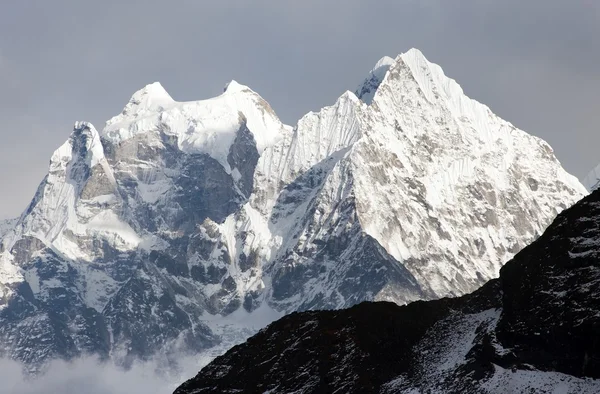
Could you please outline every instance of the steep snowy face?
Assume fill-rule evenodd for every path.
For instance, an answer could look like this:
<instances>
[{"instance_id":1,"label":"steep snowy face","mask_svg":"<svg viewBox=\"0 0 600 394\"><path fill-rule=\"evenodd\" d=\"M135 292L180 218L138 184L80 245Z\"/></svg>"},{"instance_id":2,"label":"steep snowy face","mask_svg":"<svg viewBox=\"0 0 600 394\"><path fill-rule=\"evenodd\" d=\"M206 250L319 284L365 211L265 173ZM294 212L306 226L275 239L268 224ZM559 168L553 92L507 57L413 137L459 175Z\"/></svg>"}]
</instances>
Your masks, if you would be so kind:
<instances>
[{"instance_id":1,"label":"steep snowy face","mask_svg":"<svg viewBox=\"0 0 600 394\"><path fill-rule=\"evenodd\" d=\"M300 119L297 125L292 131L288 131L280 142L272 146L264 152L258 162L255 178L255 183L261 186L255 188L252 198L252 205L268 215L272 209L282 188L291 183L320 163L327 159L331 159L350 147L361 137L361 130L359 120L360 103L352 93L346 91L336 102L333 106L323 108L317 113L311 112Z\"/></svg>"},{"instance_id":2,"label":"steep snowy face","mask_svg":"<svg viewBox=\"0 0 600 394\"><path fill-rule=\"evenodd\" d=\"M440 296L468 292L495 276L503 263L541 233L550 220L560 211L584 195L585 190L577 180L562 169L548 144L518 129L494 115L487 107L465 96L458 84L445 76L439 66L429 63L419 51L412 50L399 56L388 70L362 120L366 136L353 148L353 158L359 219L366 232L372 236L397 260L403 263L420 282ZM373 184L378 192L373 194Z\"/></svg>"},{"instance_id":3,"label":"steep snowy face","mask_svg":"<svg viewBox=\"0 0 600 394\"><path fill-rule=\"evenodd\" d=\"M466 97L458 85L415 49L395 58L382 58L355 94L346 91L332 106L305 115L294 128L282 124L266 101L250 89L232 80L215 99L177 103L157 82L135 93L120 114L110 119L100 134L88 123L77 123L69 140L52 155L49 172L27 210L4 234L0 249L1 292L0 341L5 354L35 366L52 357L71 358L88 351L124 364L160 354L168 365L175 351L203 352L216 345L223 350L283 314L298 310L348 307L365 300L388 300L400 303L467 293L496 275L502 264L539 235L557 213L585 195L585 188L563 170L549 146L495 116L487 107Z\"/></svg>"},{"instance_id":4,"label":"steep snowy face","mask_svg":"<svg viewBox=\"0 0 600 394\"><path fill-rule=\"evenodd\" d=\"M367 104L371 103L374 95L391 65L394 64L394 59L384 55L376 64L374 68L370 71L368 75L355 91L355 95Z\"/></svg>"},{"instance_id":5,"label":"steep snowy face","mask_svg":"<svg viewBox=\"0 0 600 394\"><path fill-rule=\"evenodd\" d=\"M117 186L113 172L105 157L103 147L98 133L90 123L77 122L69 140L53 153L50 162L49 173L38 189L35 197L17 224L13 238L5 241L7 247L12 247L12 243L22 236L30 236L36 238L48 246L53 246L70 258L86 257L75 248L69 247L76 237L88 235L102 239L106 234L95 220L100 215L105 215L106 211L97 205L118 201ZM127 236L128 230L123 228L120 247L137 247L135 240Z\"/></svg>"}]
</instances>

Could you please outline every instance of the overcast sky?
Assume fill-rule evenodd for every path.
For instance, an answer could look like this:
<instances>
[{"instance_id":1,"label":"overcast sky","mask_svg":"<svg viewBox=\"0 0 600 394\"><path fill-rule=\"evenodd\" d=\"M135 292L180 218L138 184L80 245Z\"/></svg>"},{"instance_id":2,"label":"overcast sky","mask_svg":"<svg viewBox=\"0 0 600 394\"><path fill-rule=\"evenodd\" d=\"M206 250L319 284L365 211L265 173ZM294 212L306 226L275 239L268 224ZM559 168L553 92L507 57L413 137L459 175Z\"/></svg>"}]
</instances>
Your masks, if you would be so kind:
<instances>
[{"instance_id":1,"label":"overcast sky","mask_svg":"<svg viewBox=\"0 0 600 394\"><path fill-rule=\"evenodd\" d=\"M220 94L225 83L234 78L250 87L267 99L283 121L292 125L303 114L330 104L345 90L353 90L380 57L396 55L416 46L429 60L441 65L447 74L458 81L468 95L488 105L495 113L523 129L548 141L567 170L581 178L600 161L600 0L489 0L265 1L254 0L234 1L163 1L0 0L0 218L16 216L25 208L45 174L51 153L66 140L76 120L89 120L100 130L108 118L120 112L132 93L152 81L160 81L175 100L203 99Z\"/></svg>"}]
</instances>

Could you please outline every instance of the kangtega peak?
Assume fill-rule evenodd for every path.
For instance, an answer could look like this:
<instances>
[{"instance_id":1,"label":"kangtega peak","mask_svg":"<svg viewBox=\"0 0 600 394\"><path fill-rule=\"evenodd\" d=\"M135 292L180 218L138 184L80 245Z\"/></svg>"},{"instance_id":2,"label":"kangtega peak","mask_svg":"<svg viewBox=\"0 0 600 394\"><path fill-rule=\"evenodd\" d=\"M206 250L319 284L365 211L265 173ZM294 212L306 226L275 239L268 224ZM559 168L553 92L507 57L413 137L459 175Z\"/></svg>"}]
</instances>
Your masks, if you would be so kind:
<instances>
[{"instance_id":1,"label":"kangtega peak","mask_svg":"<svg viewBox=\"0 0 600 394\"><path fill-rule=\"evenodd\" d=\"M161 357L168 366L183 352L212 356L243 340L278 317L294 311L347 308L362 301L383 300L399 303L466 294L497 275L503 263L540 235L557 213L580 199L587 191L575 178L565 172L547 143L518 129L494 115L489 108L465 96L459 85L414 49L393 59L383 58L354 93L346 92L331 106L307 114L293 127L283 125L267 102L249 88L232 80L220 96L204 101L175 102L158 82L135 93L123 110L99 132L89 123L77 122L69 139L52 155L48 173L25 212L4 233L0 248L0 348L4 355L23 362L34 370L52 357L70 359L89 352L126 366L138 359Z\"/></svg>"}]
</instances>

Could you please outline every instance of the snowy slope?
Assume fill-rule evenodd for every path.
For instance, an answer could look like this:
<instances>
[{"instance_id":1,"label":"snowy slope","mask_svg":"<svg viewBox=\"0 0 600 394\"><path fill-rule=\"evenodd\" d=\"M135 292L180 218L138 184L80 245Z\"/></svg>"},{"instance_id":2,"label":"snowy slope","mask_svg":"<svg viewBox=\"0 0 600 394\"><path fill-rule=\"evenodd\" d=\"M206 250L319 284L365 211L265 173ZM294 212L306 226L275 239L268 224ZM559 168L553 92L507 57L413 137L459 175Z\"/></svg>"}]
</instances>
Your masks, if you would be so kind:
<instances>
[{"instance_id":1,"label":"snowy slope","mask_svg":"<svg viewBox=\"0 0 600 394\"><path fill-rule=\"evenodd\" d=\"M276 142L281 136L281 124L267 103L247 87L232 80L226 87L222 95L208 100L179 103L174 101L158 82L149 85L134 94L122 113L109 120L101 135L114 145L149 131L158 125L167 137L175 139L178 147L181 151L190 154L207 154L215 159L226 169L230 170L227 155L242 121L246 122L253 135L259 153Z\"/></svg>"},{"instance_id":2,"label":"snowy slope","mask_svg":"<svg viewBox=\"0 0 600 394\"><path fill-rule=\"evenodd\" d=\"M125 365L160 355L166 364L174 363L176 352L210 352L241 340L272 320L296 310L348 307L365 300L389 300L398 303L469 293L498 274L501 265L540 234L557 213L587 193L583 186L563 170L549 145L495 116L487 107L466 97L459 86L415 49L394 58L382 58L355 93L346 92L331 106L306 115L293 127L282 124L267 102L247 87L231 81L220 96L205 101L177 102L156 82L135 93L120 114L110 119L100 133L90 123L78 122L68 141L52 155L49 172L26 211L2 239L0 262L1 293L0 340L4 354L35 367L51 357L71 358L90 351Z\"/></svg>"}]
</instances>

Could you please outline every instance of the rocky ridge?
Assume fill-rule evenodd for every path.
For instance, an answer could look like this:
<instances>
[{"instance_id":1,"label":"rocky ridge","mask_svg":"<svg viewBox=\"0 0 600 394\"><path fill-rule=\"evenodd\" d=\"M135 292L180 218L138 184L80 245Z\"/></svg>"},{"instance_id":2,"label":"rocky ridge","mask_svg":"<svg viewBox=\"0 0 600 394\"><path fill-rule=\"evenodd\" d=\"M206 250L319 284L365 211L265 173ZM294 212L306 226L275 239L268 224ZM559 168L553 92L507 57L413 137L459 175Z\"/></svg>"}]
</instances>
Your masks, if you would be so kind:
<instances>
[{"instance_id":1,"label":"rocky ridge","mask_svg":"<svg viewBox=\"0 0 600 394\"><path fill-rule=\"evenodd\" d=\"M293 313L273 323L248 340L219 357L176 390L176 394L215 392L226 393L463 393L596 393L600 391L600 268L598 257L600 250L600 191L596 191L560 215L541 237L525 248L501 269L499 279L493 279L475 292L462 297L416 302L403 306L385 302L373 303L365 302L346 310Z\"/></svg>"}]
</instances>

